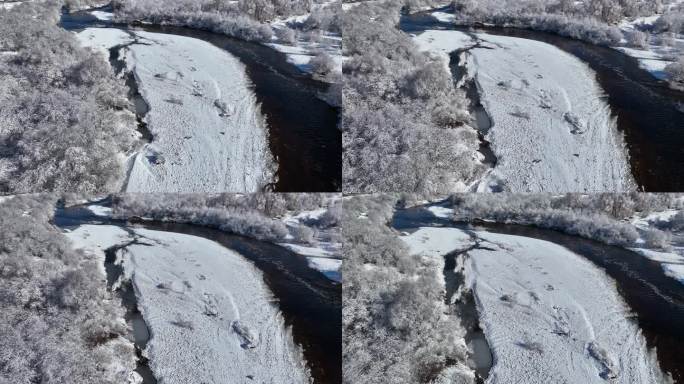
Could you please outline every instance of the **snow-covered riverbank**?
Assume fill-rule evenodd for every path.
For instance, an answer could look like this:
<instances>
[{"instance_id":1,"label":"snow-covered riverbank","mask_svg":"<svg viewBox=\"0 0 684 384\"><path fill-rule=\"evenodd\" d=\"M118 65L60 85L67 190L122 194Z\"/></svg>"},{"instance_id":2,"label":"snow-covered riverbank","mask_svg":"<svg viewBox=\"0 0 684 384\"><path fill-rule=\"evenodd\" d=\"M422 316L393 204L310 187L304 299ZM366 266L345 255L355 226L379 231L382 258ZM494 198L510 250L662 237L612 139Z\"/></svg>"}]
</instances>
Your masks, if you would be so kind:
<instances>
[{"instance_id":1,"label":"snow-covered riverbank","mask_svg":"<svg viewBox=\"0 0 684 384\"><path fill-rule=\"evenodd\" d=\"M493 124L486 136L497 159L496 166L476 189L481 190L501 189L518 192L553 192L568 191L585 192L633 190L636 186L631 173L624 141L592 71L578 59L548 44L524 39L484 34L468 34L458 31L428 30L414 38L422 49L442 55L447 62L449 53L458 50L464 51L460 56L459 64L466 73L462 81L475 80L481 97L481 101Z\"/></svg>"},{"instance_id":2,"label":"snow-covered riverbank","mask_svg":"<svg viewBox=\"0 0 684 384\"><path fill-rule=\"evenodd\" d=\"M244 192L257 191L272 180L275 166L268 144L268 135L265 119L261 114L244 67L238 59L221 49L201 40L180 36L137 31L130 34L118 29L89 28L78 34L83 44L105 50L117 45L133 43L122 51L129 71L133 71L139 90L150 109L145 119L154 140L131 160L127 192L212 192L227 191Z\"/></svg>"},{"instance_id":3,"label":"snow-covered riverbank","mask_svg":"<svg viewBox=\"0 0 684 384\"><path fill-rule=\"evenodd\" d=\"M273 303L273 295L266 286L260 272L246 259L214 242L194 236L135 228L127 231L119 227L99 225L83 225L66 234L77 247L102 256L105 249L118 244L125 244L137 238L138 243L127 246L116 255L124 270L124 279L130 279L134 285L140 309L152 335L145 351L156 379L168 383L216 383L225 381L238 382L245 381L307 383L310 377L300 349L295 345L278 309Z\"/></svg>"},{"instance_id":4,"label":"snow-covered riverbank","mask_svg":"<svg viewBox=\"0 0 684 384\"><path fill-rule=\"evenodd\" d=\"M590 262L560 246L544 241L525 237L490 233L482 231L465 231L454 228L423 228L402 238L416 255L441 258L449 252L469 249L466 254L458 255L457 268L462 269L466 279L464 289L470 289L475 295L480 321L494 356L494 364L487 379L487 383L510 382L548 383L557 382L603 383L607 380L616 383L660 383L665 382L654 354L646 348L646 342L613 281L605 273Z\"/></svg>"},{"instance_id":5,"label":"snow-covered riverbank","mask_svg":"<svg viewBox=\"0 0 684 384\"><path fill-rule=\"evenodd\" d=\"M317 70L310 63L318 56L325 55L330 59L327 64L333 72L320 79L326 81L337 81L341 75L343 59L342 52L342 37L340 33L324 30L318 30L313 33L294 33L290 41L284 41L281 37L286 34L288 29L295 31L305 23L314 13L325 10L327 8L341 7L340 0L332 0L313 4L311 13L275 20L269 24L276 32L273 38L273 42L266 44L285 54L289 62L304 72L310 73ZM332 12L342 12L340 8Z\"/></svg>"}]
</instances>

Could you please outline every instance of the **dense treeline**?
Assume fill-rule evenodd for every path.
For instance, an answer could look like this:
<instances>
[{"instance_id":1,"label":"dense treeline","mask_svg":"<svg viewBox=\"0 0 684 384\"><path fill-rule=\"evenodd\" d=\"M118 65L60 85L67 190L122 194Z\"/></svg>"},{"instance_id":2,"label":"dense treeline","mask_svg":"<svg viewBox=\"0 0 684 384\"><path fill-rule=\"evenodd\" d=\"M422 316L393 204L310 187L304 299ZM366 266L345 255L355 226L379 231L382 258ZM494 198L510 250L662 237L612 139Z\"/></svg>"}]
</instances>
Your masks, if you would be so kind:
<instances>
[{"instance_id":1,"label":"dense treeline","mask_svg":"<svg viewBox=\"0 0 684 384\"><path fill-rule=\"evenodd\" d=\"M467 124L470 118L464 94L455 88L446 64L441 59L420 52L409 36L396 28L402 4L399 0L358 4L347 11L343 21L343 52L348 59L344 64L344 87L343 142L344 190L351 192L407 191L424 193L463 190L483 172L484 167L479 160L477 132Z\"/></svg>"},{"instance_id":2,"label":"dense treeline","mask_svg":"<svg viewBox=\"0 0 684 384\"><path fill-rule=\"evenodd\" d=\"M49 196L17 196L0 203L0 383L86 384L95 383L118 384L134 382L135 354L133 345L124 338L128 334L122 309L107 290L105 278L98 260L72 249L68 239L49 223L54 209L55 199Z\"/></svg>"},{"instance_id":3,"label":"dense treeline","mask_svg":"<svg viewBox=\"0 0 684 384\"><path fill-rule=\"evenodd\" d=\"M550 32L602 45L617 45L621 40L624 34L615 26L621 19L645 15L651 15L662 9L661 1L625 0L589 0L585 1L555 0L454 0L457 22L466 24L479 23L488 23L501 26L512 26Z\"/></svg>"},{"instance_id":4,"label":"dense treeline","mask_svg":"<svg viewBox=\"0 0 684 384\"><path fill-rule=\"evenodd\" d=\"M164 195L132 194L115 195L113 203L116 218L127 219L136 216L157 220L178 222L209 226L228 232L268 241L283 241L292 230L295 240L302 242L312 242L313 229L327 229L338 226L341 213L341 201L335 198L336 194L281 193L256 193L252 194L169 194ZM316 220L291 228L282 221L277 219L289 213L313 210L326 207L326 212Z\"/></svg>"},{"instance_id":5,"label":"dense treeline","mask_svg":"<svg viewBox=\"0 0 684 384\"><path fill-rule=\"evenodd\" d=\"M552 229L606 243L629 247L640 246L639 239L644 240L647 247L668 249L670 245L670 233L656 229L639 229L628 221L636 215L646 216L650 213L672 209L684 209L684 200L681 195L671 194L653 194L634 193L630 194L569 194L556 196L548 194L517 194L471 195L459 194L451 196L451 201L455 210L454 221L468 221L476 219L487 220L503 223L514 223Z\"/></svg>"},{"instance_id":6,"label":"dense treeline","mask_svg":"<svg viewBox=\"0 0 684 384\"><path fill-rule=\"evenodd\" d=\"M75 36L58 26L60 2L55 1L22 3L7 11L0 10L0 192L9 193L51 191L94 192L110 192L118 189L124 176L123 163L124 153L131 149L136 138L134 116L126 96L127 91L123 82L115 77L111 68L101 55L80 46Z\"/></svg>"},{"instance_id":7,"label":"dense treeline","mask_svg":"<svg viewBox=\"0 0 684 384\"><path fill-rule=\"evenodd\" d=\"M355 196L344 201L343 223L342 228L345 259L342 268L344 279L343 302L343 367L345 383L422 383L437 382L448 367L459 365L462 369L449 371L449 382L473 382L473 377L461 364L466 361L467 350L462 338L464 333L457 320L448 318L444 302L444 284L436 277L443 268L441 260L422 258L409 254L408 248L387 224L391 220L395 200L391 196Z\"/></svg>"},{"instance_id":8,"label":"dense treeline","mask_svg":"<svg viewBox=\"0 0 684 384\"><path fill-rule=\"evenodd\" d=\"M208 30L246 40L268 42L274 35L274 30L266 23L276 19L309 13L315 1L309 0L241 0L237 1L197 0L115 0L114 4L116 20L121 22L146 21L158 24L168 24ZM317 22L322 23L326 22L326 11L322 10L312 15L310 27Z\"/></svg>"}]
</instances>

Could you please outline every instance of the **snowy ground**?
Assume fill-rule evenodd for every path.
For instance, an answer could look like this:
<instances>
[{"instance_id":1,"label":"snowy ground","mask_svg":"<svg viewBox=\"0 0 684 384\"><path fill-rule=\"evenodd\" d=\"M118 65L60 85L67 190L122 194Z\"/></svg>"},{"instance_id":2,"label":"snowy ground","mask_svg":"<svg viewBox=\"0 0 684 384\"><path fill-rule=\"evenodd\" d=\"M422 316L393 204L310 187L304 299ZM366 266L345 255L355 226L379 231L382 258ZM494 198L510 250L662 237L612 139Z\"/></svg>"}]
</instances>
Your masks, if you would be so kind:
<instances>
[{"instance_id":1,"label":"snowy ground","mask_svg":"<svg viewBox=\"0 0 684 384\"><path fill-rule=\"evenodd\" d=\"M148 127L154 138L131 161L127 192L244 192L257 191L272 180L274 164L268 145L268 134L265 120L261 114L244 67L239 60L223 50L201 40L186 37L137 31L132 35L117 29L89 28L77 34L84 45L108 49L114 45L133 42L134 37L138 42L125 49L124 53L128 69L134 72L140 92L151 109L145 117Z\"/></svg>"},{"instance_id":2,"label":"snowy ground","mask_svg":"<svg viewBox=\"0 0 684 384\"><path fill-rule=\"evenodd\" d=\"M651 36L646 47L642 48L630 47L614 47L632 57L638 59L640 67L648 71L656 77L660 79L667 79L663 70L669 64L679 55L684 54L684 35L680 34L673 34L669 36L654 33ZM640 17L629 20L623 20L619 25L619 27L627 36L636 30L649 29L657 20L662 15L651 15L653 16ZM672 8L679 4L684 3L682 0L676 0L667 6Z\"/></svg>"},{"instance_id":3,"label":"snowy ground","mask_svg":"<svg viewBox=\"0 0 684 384\"><path fill-rule=\"evenodd\" d=\"M273 42L266 44L277 50L286 54L288 62L296 66L302 71L309 73L312 69L308 62L318 54L323 52L329 55L335 63L335 71L341 75L343 59L342 54L342 36L338 33L333 33L329 31L320 31L320 38L312 40L307 38L304 34L299 34L293 43L282 42L277 36L277 32L273 37ZM296 30L298 25L304 23L310 14L305 14L282 19L278 19L271 23L271 27L276 31L286 28L290 28ZM334 0L321 4L314 4L313 7L332 7L339 6L339 0Z\"/></svg>"},{"instance_id":4,"label":"snowy ground","mask_svg":"<svg viewBox=\"0 0 684 384\"><path fill-rule=\"evenodd\" d=\"M648 258L661 264L665 274L679 281L684 285L684 234L676 232L672 232L673 239L671 249L666 251L643 248L629 248L632 250ZM667 223L680 211L672 209L660 212L654 212L644 216L636 216L630 222L639 229L648 229L658 225L658 223Z\"/></svg>"},{"instance_id":5,"label":"snowy ground","mask_svg":"<svg viewBox=\"0 0 684 384\"><path fill-rule=\"evenodd\" d=\"M415 233L401 237L416 255L441 257L447 253L475 246L464 259L461 255L458 265L464 265L467 288L472 290L475 296L482 327L494 357L494 365L490 371L487 383L509 383L513 382L542 383L662 383L662 375L654 355L647 350L645 340L611 279L592 263L560 246L548 242L524 237L489 233L481 231L467 233L455 228L422 228Z\"/></svg>"},{"instance_id":6,"label":"snowy ground","mask_svg":"<svg viewBox=\"0 0 684 384\"><path fill-rule=\"evenodd\" d=\"M340 230L338 226L324 230L316 231L313 244L297 244L289 241L278 244L298 254L306 257L310 267L321 272L330 279L339 282L343 281L340 271L342 263L342 246L341 242L331 239L331 232ZM306 211L295 214L286 215L282 220L290 230L298 226L307 225L307 221L316 220L328 210L325 208L312 211Z\"/></svg>"},{"instance_id":7,"label":"snowy ground","mask_svg":"<svg viewBox=\"0 0 684 384\"><path fill-rule=\"evenodd\" d=\"M492 126L486 136L497 159L497 165L475 189L482 191L502 189L515 192L589 192L634 190L636 186L632 176L622 135L618 131L608 105L592 71L578 59L546 43L510 37L481 34L472 35L457 31L442 31L430 30L416 36L415 40L423 50L432 51L448 59L447 54L458 49L467 49L479 42L480 46L462 53L460 64L466 63L467 76L463 81L474 78L480 92L482 103L492 122Z\"/></svg>"},{"instance_id":8,"label":"snowy ground","mask_svg":"<svg viewBox=\"0 0 684 384\"><path fill-rule=\"evenodd\" d=\"M292 235L287 235L279 245L292 251L293 252L306 258L310 267L322 273L328 278L334 281L341 282L342 278L340 270L342 263L342 244L334 234L341 229L336 226L322 230L316 230L312 244L306 244L296 241ZM312 211L292 212L279 219L292 231L297 227L302 226L306 226L310 227L310 221L319 219L326 211L326 207ZM113 212L111 207L101 205L98 201L91 203L83 202L84 208L97 218L112 219ZM4 200L0 196L0 204Z\"/></svg>"},{"instance_id":9,"label":"snowy ground","mask_svg":"<svg viewBox=\"0 0 684 384\"><path fill-rule=\"evenodd\" d=\"M77 247L99 254L112 245L130 242L135 236L140 244L130 245L117 255L123 266L125 278L132 280L138 299L138 304L152 336L145 352L158 382L187 384L235 382L292 383L309 383L309 375L300 349L296 347L270 292L264 283L262 275L248 260L214 242L198 237L174 233L137 229L130 233L116 226L84 225L67 234Z\"/></svg>"}]
</instances>

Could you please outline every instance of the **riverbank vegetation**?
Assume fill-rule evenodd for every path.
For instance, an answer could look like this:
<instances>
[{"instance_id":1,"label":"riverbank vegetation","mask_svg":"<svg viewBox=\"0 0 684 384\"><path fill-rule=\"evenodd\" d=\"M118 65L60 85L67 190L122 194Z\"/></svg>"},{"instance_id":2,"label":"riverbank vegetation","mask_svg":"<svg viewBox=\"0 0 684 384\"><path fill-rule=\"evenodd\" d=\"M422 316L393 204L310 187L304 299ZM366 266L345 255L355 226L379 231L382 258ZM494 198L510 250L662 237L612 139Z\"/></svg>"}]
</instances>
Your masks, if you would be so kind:
<instances>
[{"instance_id":1,"label":"riverbank vegetation","mask_svg":"<svg viewBox=\"0 0 684 384\"><path fill-rule=\"evenodd\" d=\"M668 231L655 228L637 228L630 220L636 217L644 217L651 213L675 209L684 209L684 199L679 194L654 194L632 193L630 194L569 194L561 195L539 194L501 194L491 195L481 194L475 195L461 194L451 195L450 200L454 210L453 220L458 221L489 220L499 223L510 223L528 225L557 230L565 233L624 247L644 247L660 249L669 249L671 235Z\"/></svg>"},{"instance_id":2,"label":"riverbank vegetation","mask_svg":"<svg viewBox=\"0 0 684 384\"><path fill-rule=\"evenodd\" d=\"M673 88L684 88L684 78L681 61L684 50L684 4L674 0L649 1L645 0L585 0L581 1L563 0L454 0L454 19L457 24L464 25L488 24L498 26L526 28L545 32L549 32L599 45L618 47L628 47L638 50L632 53L628 48L625 52L645 61L644 66L649 70L667 75L667 80ZM672 62L665 70L658 64L660 60Z\"/></svg>"},{"instance_id":3,"label":"riverbank vegetation","mask_svg":"<svg viewBox=\"0 0 684 384\"><path fill-rule=\"evenodd\" d=\"M112 192L119 189L124 177L124 154L133 148L136 139L135 120L123 80L117 79L109 65L100 54L80 46L75 36L59 27L60 3L56 1L28 2L0 12L0 193L11 193L54 191L64 191L88 193Z\"/></svg>"},{"instance_id":4,"label":"riverbank vegetation","mask_svg":"<svg viewBox=\"0 0 684 384\"><path fill-rule=\"evenodd\" d=\"M658 2L634 0L591 0L583 1L553 0L549 1L537 0L518 1L514 0L454 0L456 21L464 24L487 23L499 26L512 26L550 32L600 45L614 45L619 43L623 36L620 30L615 24L626 17L632 17L654 14L658 9Z\"/></svg>"},{"instance_id":5,"label":"riverbank vegetation","mask_svg":"<svg viewBox=\"0 0 684 384\"><path fill-rule=\"evenodd\" d=\"M446 316L443 281L435 277L442 268L438 259L417 257L409 254L408 247L387 224L391 220L396 199L390 196L377 195L353 197L345 200L342 223L345 257L342 269L344 278L343 303L343 369L345 383L386 383L390 377L393 383L435 383L449 366L449 382L473 382L473 376L467 368L456 365L466 361L467 349L461 341L464 332L457 321Z\"/></svg>"},{"instance_id":6,"label":"riverbank vegetation","mask_svg":"<svg viewBox=\"0 0 684 384\"><path fill-rule=\"evenodd\" d=\"M274 0L256 0L224 1L204 0L194 1L172 0L115 0L113 4L116 21L128 23L138 21L144 21L156 24L167 24L207 30L250 41L270 42L275 32L269 23L279 19L285 19L292 16L310 14L303 23L303 28L309 31L322 28L333 29L339 29L338 24L332 16L335 7L326 7L311 14L313 4L320 1L308 0L294 0L290 1ZM295 32L291 30L288 32L278 32L284 41L293 41Z\"/></svg>"},{"instance_id":7,"label":"riverbank vegetation","mask_svg":"<svg viewBox=\"0 0 684 384\"><path fill-rule=\"evenodd\" d=\"M137 194L123 194L114 196L113 203L115 217L121 219L130 219L134 217L147 218L153 220L195 224L216 228L220 230L261 240L276 242L284 241L290 233L297 242L310 243L318 230L327 230L334 237L340 220L341 212L341 203L336 194L306 193L256 193L252 194L168 194L163 195ZM324 209L321 215L295 226L289 227L281 218L289 214ZM333 237L332 241L339 241Z\"/></svg>"},{"instance_id":8,"label":"riverbank vegetation","mask_svg":"<svg viewBox=\"0 0 684 384\"><path fill-rule=\"evenodd\" d=\"M134 346L124 337L128 334L122 309L107 290L101 261L74 250L65 236L51 224L56 197L36 194L35 196L17 196L0 202L0 318L0 382L7 383L83 384L96 382L109 384L136 383Z\"/></svg>"},{"instance_id":9,"label":"riverbank vegetation","mask_svg":"<svg viewBox=\"0 0 684 384\"><path fill-rule=\"evenodd\" d=\"M446 63L441 59L419 51L410 36L397 29L402 2L398 1L357 3L345 12L343 31L343 55L349 59L344 64L344 111L342 120L343 138L343 191L354 192L406 191L425 193L464 190L485 171L478 150L479 142L476 130L468 125L470 118L467 109L467 101L462 91L456 89Z\"/></svg>"}]
</instances>

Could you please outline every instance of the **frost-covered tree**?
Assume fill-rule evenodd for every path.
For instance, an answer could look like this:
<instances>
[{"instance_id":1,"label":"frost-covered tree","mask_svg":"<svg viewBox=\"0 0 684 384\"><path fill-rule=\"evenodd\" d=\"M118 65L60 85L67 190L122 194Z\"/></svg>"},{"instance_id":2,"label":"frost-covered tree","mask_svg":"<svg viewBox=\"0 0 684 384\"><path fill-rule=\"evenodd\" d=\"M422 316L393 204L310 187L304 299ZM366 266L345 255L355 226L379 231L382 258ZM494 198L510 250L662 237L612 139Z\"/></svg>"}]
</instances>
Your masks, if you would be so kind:
<instances>
[{"instance_id":1,"label":"frost-covered tree","mask_svg":"<svg viewBox=\"0 0 684 384\"><path fill-rule=\"evenodd\" d=\"M336 194L278 193L227 194L166 194L162 196L143 194L127 194L115 195L113 202L115 217L122 219L129 219L133 217L144 217L156 220L189 223L211 227L224 231L266 241L281 242L290 234L300 241L311 244L317 228L328 229L337 226L339 211ZM317 221L289 228L279 219L283 216L295 212L314 210L326 208L329 212Z\"/></svg>"},{"instance_id":2,"label":"frost-covered tree","mask_svg":"<svg viewBox=\"0 0 684 384\"><path fill-rule=\"evenodd\" d=\"M312 0L242 0L238 1L218 0L117 0L114 2L115 20L122 22L130 22L143 20L158 24L168 24L208 30L251 41L270 41L274 31L266 22L295 15L300 15L310 12L312 7Z\"/></svg>"},{"instance_id":3,"label":"frost-covered tree","mask_svg":"<svg viewBox=\"0 0 684 384\"><path fill-rule=\"evenodd\" d=\"M349 59L344 64L344 110L342 122L343 134L343 178L345 191L355 192L404 191L410 192L433 193L462 189L484 172L484 166L479 162L477 151L479 144L476 131L466 123L470 120L464 94L456 88L444 62L440 59L419 51L409 36L397 29L400 3L391 1L360 4L350 9L344 17L343 52Z\"/></svg>"},{"instance_id":4,"label":"frost-covered tree","mask_svg":"<svg viewBox=\"0 0 684 384\"><path fill-rule=\"evenodd\" d=\"M315 78L323 79L335 77L337 73L337 66L334 60L329 54L323 52L318 54L311 59L309 63L312 73Z\"/></svg>"},{"instance_id":5,"label":"frost-covered tree","mask_svg":"<svg viewBox=\"0 0 684 384\"><path fill-rule=\"evenodd\" d=\"M89 193L111 192L119 189L124 175L124 154L133 148L136 137L135 120L123 81L116 78L110 66L100 54L81 47L73 34L62 29L56 24L59 19L59 5L56 1L23 3L7 11L0 11L0 111L0 192L9 193L52 191L65 191Z\"/></svg>"},{"instance_id":6,"label":"frost-covered tree","mask_svg":"<svg viewBox=\"0 0 684 384\"><path fill-rule=\"evenodd\" d=\"M506 223L514 223L552 229L610 244L625 246L639 246L638 239L644 240L649 247L668 248L670 236L657 228L639 230L632 224L628 220L638 215L645 216L649 213L671 209L684 209L684 203L679 195L631 193L633 194L568 194L564 195L536 194L530 195L520 194L472 195L457 194L450 197L455 210L454 221L469 221L478 219Z\"/></svg>"},{"instance_id":7,"label":"frost-covered tree","mask_svg":"<svg viewBox=\"0 0 684 384\"><path fill-rule=\"evenodd\" d=\"M628 43L632 46L639 48L644 49L648 48L648 44L651 37L647 33L636 30L629 34Z\"/></svg>"},{"instance_id":8,"label":"frost-covered tree","mask_svg":"<svg viewBox=\"0 0 684 384\"><path fill-rule=\"evenodd\" d=\"M0 303L0 383L86 384L91 383L120 384L133 382L135 365L135 352L132 343L126 339L128 332L124 320L124 311L107 290L100 260L73 249L66 237L50 223L56 198L44 195L32 196L15 196L0 203Z\"/></svg>"},{"instance_id":9,"label":"frost-covered tree","mask_svg":"<svg viewBox=\"0 0 684 384\"><path fill-rule=\"evenodd\" d=\"M456 19L459 24L472 24L480 22L484 22L496 25L518 27L550 32L600 45L614 45L619 44L623 36L616 24L624 18L645 15L650 15L656 12L657 6L656 1L620 0L589 0L580 2L568 0L527 0L523 1L515 0L455 0Z\"/></svg>"},{"instance_id":10,"label":"frost-covered tree","mask_svg":"<svg viewBox=\"0 0 684 384\"><path fill-rule=\"evenodd\" d=\"M345 284L343 292L343 383L361 383L376 384L389 382L402 384L431 383L448 367L461 367L454 373L453 382L468 383L475 381L465 365L467 354L463 337L464 331L456 320L445 315L444 287L437 277L443 265L439 260L426 260L409 253L408 248L386 224L391 220L395 198L389 196L356 196L345 200L342 227L345 259L342 268Z\"/></svg>"},{"instance_id":11,"label":"frost-covered tree","mask_svg":"<svg viewBox=\"0 0 684 384\"><path fill-rule=\"evenodd\" d=\"M668 81L670 82L671 86L675 88L684 89L684 56L680 56L676 61L666 66L665 71L668 77Z\"/></svg>"}]
</instances>

